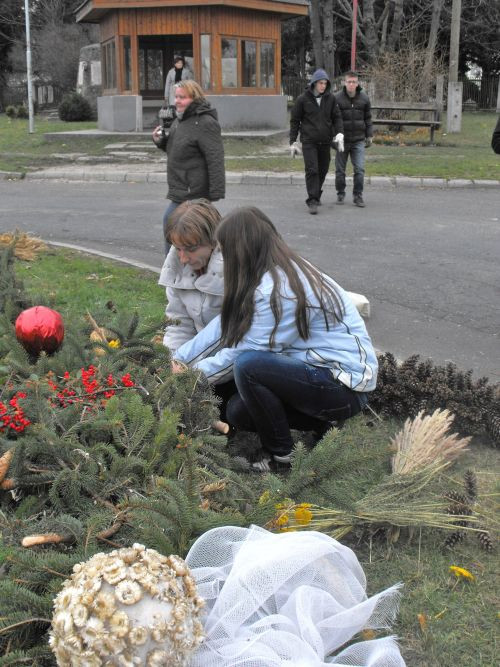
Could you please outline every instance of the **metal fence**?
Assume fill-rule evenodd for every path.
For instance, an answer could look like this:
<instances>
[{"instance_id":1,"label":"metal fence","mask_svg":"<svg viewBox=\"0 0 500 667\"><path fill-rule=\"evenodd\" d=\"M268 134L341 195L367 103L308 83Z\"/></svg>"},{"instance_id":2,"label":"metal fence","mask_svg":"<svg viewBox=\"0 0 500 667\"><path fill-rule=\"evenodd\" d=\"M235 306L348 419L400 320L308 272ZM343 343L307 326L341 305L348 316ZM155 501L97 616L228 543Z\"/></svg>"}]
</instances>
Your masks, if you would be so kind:
<instances>
[{"instance_id":1,"label":"metal fence","mask_svg":"<svg viewBox=\"0 0 500 667\"><path fill-rule=\"evenodd\" d=\"M464 76L461 80L463 84L463 108L470 110L495 110L497 105L498 92L499 86L499 77L495 75L478 79L470 79ZM287 96L289 101L293 101L303 92L307 85L308 80L303 77L284 76L282 79L282 94ZM342 84L339 78L332 81L332 88L337 91ZM447 86L445 82L444 90L445 102L446 101Z\"/></svg>"},{"instance_id":2,"label":"metal fence","mask_svg":"<svg viewBox=\"0 0 500 667\"><path fill-rule=\"evenodd\" d=\"M464 108L475 108L479 110L487 110L496 109L499 84L499 76L490 76L479 79L470 79L466 77L461 78L463 85L463 92L462 97Z\"/></svg>"},{"instance_id":3,"label":"metal fence","mask_svg":"<svg viewBox=\"0 0 500 667\"><path fill-rule=\"evenodd\" d=\"M38 109L40 109L58 106L63 96L63 91L57 87L49 84L35 83L33 86L33 100L36 104ZM3 110L10 105L16 106L23 104L27 106L28 102L28 94L26 84L7 86L0 90L0 105Z\"/></svg>"}]
</instances>

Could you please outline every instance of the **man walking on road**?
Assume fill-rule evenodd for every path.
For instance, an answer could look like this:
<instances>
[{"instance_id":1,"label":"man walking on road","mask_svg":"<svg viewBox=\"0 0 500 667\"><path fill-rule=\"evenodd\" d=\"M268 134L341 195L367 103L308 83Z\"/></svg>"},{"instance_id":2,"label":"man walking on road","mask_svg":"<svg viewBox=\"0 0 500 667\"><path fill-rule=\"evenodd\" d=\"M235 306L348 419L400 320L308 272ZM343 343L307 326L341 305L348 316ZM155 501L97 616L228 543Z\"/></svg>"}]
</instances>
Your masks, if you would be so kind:
<instances>
[{"instance_id":1,"label":"man walking on road","mask_svg":"<svg viewBox=\"0 0 500 667\"><path fill-rule=\"evenodd\" d=\"M345 74L343 89L335 97L343 119L344 135L344 151L337 150L335 162L336 166L336 175L335 182L337 193L337 204L343 204L345 197L347 160L350 155L354 173L353 180L353 203L360 208L365 206L363 198L365 163L365 147L368 148L372 142L373 131L370 100L359 84L357 72L350 71Z\"/></svg>"},{"instance_id":2,"label":"man walking on road","mask_svg":"<svg viewBox=\"0 0 500 667\"><path fill-rule=\"evenodd\" d=\"M318 69L313 73L308 89L298 97L292 110L290 124L290 148L292 157L301 152L300 148L296 140L300 132L305 169L306 188L308 197L306 203L311 214L316 214L320 202L323 184L329 169L331 144L334 139L337 143L339 150L343 150L343 130L342 119L334 96L330 91L331 86L328 76L324 70Z\"/></svg>"}]
</instances>

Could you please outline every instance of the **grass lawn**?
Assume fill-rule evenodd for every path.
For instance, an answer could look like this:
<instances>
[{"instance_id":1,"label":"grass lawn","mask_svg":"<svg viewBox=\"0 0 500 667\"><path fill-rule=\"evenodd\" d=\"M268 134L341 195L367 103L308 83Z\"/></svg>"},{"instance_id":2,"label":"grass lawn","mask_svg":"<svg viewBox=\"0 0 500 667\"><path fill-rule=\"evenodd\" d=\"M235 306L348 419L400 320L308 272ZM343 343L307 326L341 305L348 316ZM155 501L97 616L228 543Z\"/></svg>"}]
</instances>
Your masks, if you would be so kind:
<instances>
[{"instance_id":1,"label":"grass lawn","mask_svg":"<svg viewBox=\"0 0 500 667\"><path fill-rule=\"evenodd\" d=\"M367 175L380 176L415 176L449 178L500 179L500 161L490 147L492 133L496 122L496 114L484 112L470 112L463 115L461 133L449 135L442 131L435 134L436 146L429 146L429 131L425 128L408 129L396 134L390 134L385 127L377 131L374 144L367 152ZM97 157L105 154L104 147L110 143L109 138L88 137L46 141L43 136L45 132L52 132L96 128L95 122L70 123L42 120L35 116L35 134L28 134L28 120L17 119L11 120L4 114L0 114L0 170L25 172L31 169L58 164L62 161L53 155L79 153ZM225 139L226 169L232 171L269 171L276 172L291 171L304 172L303 159L290 159L287 137L267 139Z\"/></svg>"},{"instance_id":2,"label":"grass lawn","mask_svg":"<svg viewBox=\"0 0 500 667\"><path fill-rule=\"evenodd\" d=\"M68 123L61 121L48 121L35 115L35 131L32 135L28 133L28 119L10 119L4 114L0 114L0 171L16 171L25 172L32 168L41 168L50 164L56 164L58 160L50 156L59 153L86 153L90 151L94 155L100 155L104 152L104 148L109 142L109 138L75 138L68 142L66 140L49 142L45 140L44 133L53 132L63 132L96 128L96 122L76 122Z\"/></svg>"},{"instance_id":3,"label":"grass lawn","mask_svg":"<svg viewBox=\"0 0 500 667\"><path fill-rule=\"evenodd\" d=\"M77 323L88 311L95 317L109 309L111 303L119 312L137 309L144 324L162 324L165 307L165 289L157 284L158 276L154 273L67 249L48 249L50 251L40 254L34 262L16 262L16 272L33 294L43 296L44 302L60 311L64 319Z\"/></svg>"},{"instance_id":4,"label":"grass lawn","mask_svg":"<svg viewBox=\"0 0 500 667\"><path fill-rule=\"evenodd\" d=\"M498 626L498 557L496 551L489 553L481 549L475 534L470 534L451 551L443 549L444 533L435 531L416 532L411 539L403 529L397 542L389 544L382 531L371 536L364 534L347 536L345 540L356 552L365 570L371 594L400 581L404 583L400 612L393 631L400 639L403 655L409 667L432 667L491 666L497 664L495 640ZM110 300L119 312L130 312L130 303L149 322L161 321L164 307L164 290L157 286L157 276L146 271L132 269L124 265L67 250L56 249L42 254L35 262L17 262L17 272L31 293L48 295L52 305L66 318L78 321L88 309L96 318ZM498 486L495 476L499 460L498 451L476 442L456 465L450 468L435 492L439 496L444 490L459 489L465 469L472 468L477 476L480 501L492 510ZM449 571L450 564L464 567L474 575L474 580L458 579Z\"/></svg>"},{"instance_id":5,"label":"grass lawn","mask_svg":"<svg viewBox=\"0 0 500 667\"><path fill-rule=\"evenodd\" d=\"M496 121L495 114L483 112L463 114L461 133L449 135L443 131L435 133L436 146L429 146L429 130L425 128L409 128L397 134L390 134L386 128L379 129L375 136L375 142L370 149L366 151L366 174L376 176L415 176L449 178L500 179L500 161L491 148L491 138ZM304 167L302 158L294 159L288 158L288 149L285 145L283 155L268 153L264 158L260 152L254 160L232 157L226 160L226 169L236 171L255 170L303 172ZM226 147L226 155L236 156L232 151L234 140L231 145ZM352 173L350 162L347 173Z\"/></svg>"}]
</instances>

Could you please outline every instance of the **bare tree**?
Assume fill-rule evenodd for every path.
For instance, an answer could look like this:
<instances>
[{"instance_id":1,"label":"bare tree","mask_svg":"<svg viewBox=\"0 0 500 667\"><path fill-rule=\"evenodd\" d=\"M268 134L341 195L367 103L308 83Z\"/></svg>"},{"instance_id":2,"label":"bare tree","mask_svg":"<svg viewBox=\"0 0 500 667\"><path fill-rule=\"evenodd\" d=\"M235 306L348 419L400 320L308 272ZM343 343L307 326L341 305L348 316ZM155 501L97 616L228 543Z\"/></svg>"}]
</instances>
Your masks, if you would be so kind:
<instances>
[{"instance_id":1,"label":"bare tree","mask_svg":"<svg viewBox=\"0 0 500 667\"><path fill-rule=\"evenodd\" d=\"M430 74L435 58L436 48L439 28L444 0L433 0L432 5L432 15L428 41L425 61L423 71L423 78L429 82Z\"/></svg>"},{"instance_id":2,"label":"bare tree","mask_svg":"<svg viewBox=\"0 0 500 667\"><path fill-rule=\"evenodd\" d=\"M333 6L334 0L324 0L323 15L323 24L324 28L323 35L323 57L324 67L330 76L333 77L335 72L335 58L336 52L335 29L335 24L333 12Z\"/></svg>"},{"instance_id":3,"label":"bare tree","mask_svg":"<svg viewBox=\"0 0 500 667\"><path fill-rule=\"evenodd\" d=\"M323 41L321 26L322 0L310 0L310 12L311 34L314 56L316 68L323 68L324 66L323 50L322 39Z\"/></svg>"}]
</instances>

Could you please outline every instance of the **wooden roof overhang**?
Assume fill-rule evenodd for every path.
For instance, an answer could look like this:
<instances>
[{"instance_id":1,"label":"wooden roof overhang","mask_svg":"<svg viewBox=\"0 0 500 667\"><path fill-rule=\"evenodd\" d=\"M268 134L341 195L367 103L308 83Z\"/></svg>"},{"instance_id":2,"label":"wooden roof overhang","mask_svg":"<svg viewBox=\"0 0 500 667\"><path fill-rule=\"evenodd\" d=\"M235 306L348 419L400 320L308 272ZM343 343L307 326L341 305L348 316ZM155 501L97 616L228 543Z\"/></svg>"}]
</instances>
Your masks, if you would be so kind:
<instances>
[{"instance_id":1,"label":"wooden roof overhang","mask_svg":"<svg viewBox=\"0 0 500 667\"><path fill-rule=\"evenodd\" d=\"M308 11L308 0L85 0L76 10L76 22L99 23L103 16L112 10L129 9L185 7L226 6L232 8L266 11L280 14L284 18L307 15Z\"/></svg>"}]
</instances>

